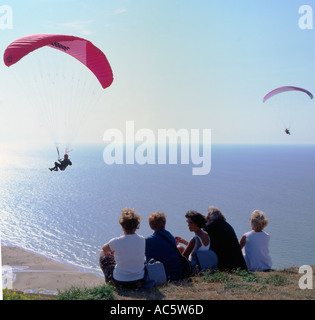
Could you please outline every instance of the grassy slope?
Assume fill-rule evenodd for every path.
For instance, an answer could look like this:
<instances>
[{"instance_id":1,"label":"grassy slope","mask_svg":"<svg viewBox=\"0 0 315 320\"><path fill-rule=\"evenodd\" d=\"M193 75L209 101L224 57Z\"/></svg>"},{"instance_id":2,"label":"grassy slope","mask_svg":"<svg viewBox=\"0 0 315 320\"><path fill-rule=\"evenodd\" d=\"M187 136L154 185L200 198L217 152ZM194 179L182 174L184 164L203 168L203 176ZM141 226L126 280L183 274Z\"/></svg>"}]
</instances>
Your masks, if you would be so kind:
<instances>
[{"instance_id":1,"label":"grassy slope","mask_svg":"<svg viewBox=\"0 0 315 320\"><path fill-rule=\"evenodd\" d=\"M162 286L150 289L128 290L120 290L107 286L96 287L91 289L83 290L74 287L65 292L61 292L58 297L52 296L29 295L13 292L5 292L4 299L9 300L54 300L58 299L69 300L73 300L77 299L84 300L157 300L315 300L315 288L303 290L299 288L299 280L303 274L299 274L297 267L288 269L269 272L249 272L237 271L233 273L229 273L217 272L213 274L206 274L189 278L182 281L172 282ZM315 275L315 267L313 267L313 275ZM313 276L313 288L315 279Z\"/></svg>"},{"instance_id":2,"label":"grassy slope","mask_svg":"<svg viewBox=\"0 0 315 320\"><path fill-rule=\"evenodd\" d=\"M119 300L128 299L179 300L186 300L190 299L195 300L292 300L315 300L315 289L300 289L298 283L302 275L298 273L298 268L291 268L280 271L264 272L244 272L226 273L218 272L211 275L205 275L192 278L177 282L173 282L161 287L155 288L149 290L129 291L116 291L115 295L115 299ZM313 275L315 270L313 266Z\"/></svg>"}]
</instances>

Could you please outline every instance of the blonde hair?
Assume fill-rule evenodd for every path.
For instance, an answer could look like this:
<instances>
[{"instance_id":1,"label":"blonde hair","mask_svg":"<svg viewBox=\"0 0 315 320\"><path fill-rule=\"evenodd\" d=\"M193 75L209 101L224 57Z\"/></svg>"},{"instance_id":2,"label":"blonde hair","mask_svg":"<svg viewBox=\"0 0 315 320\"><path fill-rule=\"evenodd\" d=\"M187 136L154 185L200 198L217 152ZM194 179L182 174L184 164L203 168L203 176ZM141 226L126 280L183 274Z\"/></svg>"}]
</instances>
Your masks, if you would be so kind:
<instances>
[{"instance_id":1,"label":"blonde hair","mask_svg":"<svg viewBox=\"0 0 315 320\"><path fill-rule=\"evenodd\" d=\"M135 229L139 229L140 223L141 219L142 220L141 216L135 213L135 209L127 208L125 208L121 210L121 215L119 219L119 222L125 231L129 232L133 232L137 230Z\"/></svg>"},{"instance_id":2,"label":"blonde hair","mask_svg":"<svg viewBox=\"0 0 315 320\"><path fill-rule=\"evenodd\" d=\"M251 215L250 222L251 220L253 230L257 232L261 232L267 225L268 224L268 220L263 212L259 210L254 210Z\"/></svg>"},{"instance_id":3,"label":"blonde hair","mask_svg":"<svg viewBox=\"0 0 315 320\"><path fill-rule=\"evenodd\" d=\"M150 215L148 221L149 219L149 224L152 230L153 229L155 231L165 229L166 221L166 217L164 213L160 212L155 212Z\"/></svg>"}]
</instances>

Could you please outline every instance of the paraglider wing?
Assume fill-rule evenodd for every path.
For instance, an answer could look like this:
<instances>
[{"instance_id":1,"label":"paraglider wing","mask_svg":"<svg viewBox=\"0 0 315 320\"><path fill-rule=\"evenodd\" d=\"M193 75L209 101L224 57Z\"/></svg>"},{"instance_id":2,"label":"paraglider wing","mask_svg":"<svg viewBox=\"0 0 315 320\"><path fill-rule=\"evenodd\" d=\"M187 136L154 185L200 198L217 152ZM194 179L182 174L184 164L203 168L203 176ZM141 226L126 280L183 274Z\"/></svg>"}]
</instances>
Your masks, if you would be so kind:
<instances>
[{"instance_id":1,"label":"paraglider wing","mask_svg":"<svg viewBox=\"0 0 315 320\"><path fill-rule=\"evenodd\" d=\"M9 45L5 51L4 56L4 63L8 67L16 63L29 53L42 47L47 46L61 51L70 55L78 60L93 72L104 89L110 86L113 81L113 74L109 63L104 53L89 41L78 37L66 35L39 34L37 35L29 35L16 40Z\"/></svg>"},{"instance_id":2,"label":"paraglider wing","mask_svg":"<svg viewBox=\"0 0 315 320\"><path fill-rule=\"evenodd\" d=\"M268 100L268 99L277 94L288 91L300 91L306 93L312 100L313 98L313 97L312 93L305 89L297 87L291 86L284 86L275 89L271 91L267 94L264 96L263 101L264 102Z\"/></svg>"}]
</instances>

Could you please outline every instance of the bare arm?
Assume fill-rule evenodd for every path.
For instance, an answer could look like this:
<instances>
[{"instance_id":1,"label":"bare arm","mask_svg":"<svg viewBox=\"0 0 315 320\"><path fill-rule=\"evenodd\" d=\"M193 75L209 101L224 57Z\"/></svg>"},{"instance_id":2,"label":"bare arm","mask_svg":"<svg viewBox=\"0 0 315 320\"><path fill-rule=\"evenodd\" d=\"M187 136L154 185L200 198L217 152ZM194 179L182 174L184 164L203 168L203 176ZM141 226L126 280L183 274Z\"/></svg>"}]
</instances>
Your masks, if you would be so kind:
<instances>
[{"instance_id":1,"label":"bare arm","mask_svg":"<svg viewBox=\"0 0 315 320\"><path fill-rule=\"evenodd\" d=\"M175 236L175 240L177 244L180 243L181 243L187 246L188 245L188 241L187 241L182 238L177 236L176 238Z\"/></svg>"},{"instance_id":2,"label":"bare arm","mask_svg":"<svg viewBox=\"0 0 315 320\"><path fill-rule=\"evenodd\" d=\"M195 240L196 239L192 238L185 249L183 253L183 257L184 255L187 259L193 250L195 246Z\"/></svg>"},{"instance_id":3,"label":"bare arm","mask_svg":"<svg viewBox=\"0 0 315 320\"><path fill-rule=\"evenodd\" d=\"M239 242L239 243L242 250L245 245L246 243L246 238L245 233L241 238Z\"/></svg>"},{"instance_id":4,"label":"bare arm","mask_svg":"<svg viewBox=\"0 0 315 320\"><path fill-rule=\"evenodd\" d=\"M108 243L107 243L103 245L102 250L104 253L109 253L114 254L114 251L112 251Z\"/></svg>"}]
</instances>

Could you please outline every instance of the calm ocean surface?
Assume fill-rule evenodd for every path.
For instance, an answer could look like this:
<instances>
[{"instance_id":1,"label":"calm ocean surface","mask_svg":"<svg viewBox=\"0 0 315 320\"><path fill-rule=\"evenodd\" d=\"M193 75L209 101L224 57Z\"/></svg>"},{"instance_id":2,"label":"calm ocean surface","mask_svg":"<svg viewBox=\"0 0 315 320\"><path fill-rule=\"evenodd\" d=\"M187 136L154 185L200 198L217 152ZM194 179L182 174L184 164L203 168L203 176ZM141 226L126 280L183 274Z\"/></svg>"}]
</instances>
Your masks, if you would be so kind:
<instances>
[{"instance_id":1,"label":"calm ocean surface","mask_svg":"<svg viewBox=\"0 0 315 320\"><path fill-rule=\"evenodd\" d=\"M193 209L205 214L208 206L215 205L223 211L228 221L234 228L238 237L250 230L249 216L254 209L262 209L270 220L265 230L271 235L270 251L274 268L282 268L288 266L315 265L315 195L315 146L235 145L213 145L211 173L205 176L192 176L192 165L106 165L103 160L104 145L82 145L78 144L70 154L73 165L64 172L50 172L48 169L56 159L56 153L53 146L37 147L2 146L0 153L0 208L1 220L0 227L2 243L17 246L100 275L102 274L98 266L98 258L101 246L111 238L122 234L118 220L122 207L133 207L143 218L138 234L149 236L152 232L148 225L148 215L156 211L163 211L167 216L167 229L175 236L181 236L188 240L192 236L187 227L185 216L186 211Z\"/></svg>"}]
</instances>

